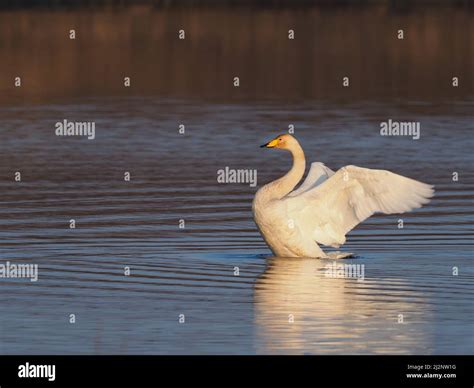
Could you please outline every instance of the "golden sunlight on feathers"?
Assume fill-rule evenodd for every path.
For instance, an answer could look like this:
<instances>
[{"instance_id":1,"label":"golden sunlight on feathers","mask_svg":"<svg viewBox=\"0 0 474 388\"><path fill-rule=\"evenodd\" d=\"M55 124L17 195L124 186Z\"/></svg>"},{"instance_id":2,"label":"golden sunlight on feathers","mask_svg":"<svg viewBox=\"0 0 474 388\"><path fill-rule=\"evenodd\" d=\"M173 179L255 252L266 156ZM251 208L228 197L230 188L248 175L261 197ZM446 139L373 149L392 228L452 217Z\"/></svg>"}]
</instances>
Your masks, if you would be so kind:
<instances>
[{"instance_id":1,"label":"golden sunlight on feathers","mask_svg":"<svg viewBox=\"0 0 474 388\"><path fill-rule=\"evenodd\" d=\"M337 248L345 242L347 233L360 223L377 212L388 214L408 212L428 203L434 192L430 185L383 170L374 170L349 165L342 168L335 173L321 163L313 163L306 179L298 189L294 190L304 175L306 164L304 152L296 139L288 133L277 137L261 147L284 149L293 155L293 166L286 175L260 188L256 194L253 203L254 219L264 239L274 254L281 257L305 257L328 258L317 243Z\"/></svg>"}]
</instances>

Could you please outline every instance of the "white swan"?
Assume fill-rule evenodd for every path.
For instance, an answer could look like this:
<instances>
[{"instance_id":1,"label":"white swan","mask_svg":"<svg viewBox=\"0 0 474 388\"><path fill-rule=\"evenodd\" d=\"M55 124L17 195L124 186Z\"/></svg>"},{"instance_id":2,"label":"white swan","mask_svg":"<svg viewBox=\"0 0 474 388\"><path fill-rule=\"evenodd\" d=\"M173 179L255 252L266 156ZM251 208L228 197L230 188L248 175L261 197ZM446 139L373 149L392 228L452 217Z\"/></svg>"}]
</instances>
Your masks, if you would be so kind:
<instances>
[{"instance_id":1,"label":"white swan","mask_svg":"<svg viewBox=\"0 0 474 388\"><path fill-rule=\"evenodd\" d=\"M293 157L293 166L286 175L264 186L257 191L252 205L254 218L260 232L275 256L284 257L300 257L329 258L316 243L337 248L346 242L346 234L358 224L377 212L388 214L406 212L428 203L434 192L432 186L383 170L374 170L352 166L345 166L335 173L322 163L312 163L307 178L297 190L292 191L304 175L305 169L305 158L303 150L296 139L288 133L277 137L260 147L275 148L290 151Z\"/></svg>"}]
</instances>

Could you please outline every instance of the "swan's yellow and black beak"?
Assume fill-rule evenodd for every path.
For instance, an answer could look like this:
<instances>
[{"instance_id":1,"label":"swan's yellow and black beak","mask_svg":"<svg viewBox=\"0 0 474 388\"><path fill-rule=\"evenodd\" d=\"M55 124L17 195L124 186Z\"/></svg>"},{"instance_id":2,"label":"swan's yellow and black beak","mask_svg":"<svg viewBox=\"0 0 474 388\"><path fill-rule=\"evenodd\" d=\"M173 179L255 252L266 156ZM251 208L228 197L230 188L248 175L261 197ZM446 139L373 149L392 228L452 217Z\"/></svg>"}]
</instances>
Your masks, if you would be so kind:
<instances>
[{"instance_id":1,"label":"swan's yellow and black beak","mask_svg":"<svg viewBox=\"0 0 474 388\"><path fill-rule=\"evenodd\" d=\"M278 139L273 139L273 140L267 143L260 146L260 148L274 148L278 143Z\"/></svg>"}]
</instances>

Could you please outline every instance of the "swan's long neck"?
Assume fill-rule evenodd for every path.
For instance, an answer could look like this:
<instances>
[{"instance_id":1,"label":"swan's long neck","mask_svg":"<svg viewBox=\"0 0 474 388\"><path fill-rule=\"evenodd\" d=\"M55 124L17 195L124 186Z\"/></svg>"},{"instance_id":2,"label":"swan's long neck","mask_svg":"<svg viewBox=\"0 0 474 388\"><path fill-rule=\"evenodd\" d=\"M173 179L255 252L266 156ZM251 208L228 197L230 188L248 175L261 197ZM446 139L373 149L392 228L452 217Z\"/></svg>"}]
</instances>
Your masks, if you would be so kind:
<instances>
[{"instance_id":1,"label":"swan's long neck","mask_svg":"<svg viewBox=\"0 0 474 388\"><path fill-rule=\"evenodd\" d=\"M295 143L289 151L291 152L293 159L293 163L292 167L287 174L265 186L265 196L267 200L274 199L280 199L289 194L303 177L305 170L305 158L304 153L301 147L298 143Z\"/></svg>"}]
</instances>

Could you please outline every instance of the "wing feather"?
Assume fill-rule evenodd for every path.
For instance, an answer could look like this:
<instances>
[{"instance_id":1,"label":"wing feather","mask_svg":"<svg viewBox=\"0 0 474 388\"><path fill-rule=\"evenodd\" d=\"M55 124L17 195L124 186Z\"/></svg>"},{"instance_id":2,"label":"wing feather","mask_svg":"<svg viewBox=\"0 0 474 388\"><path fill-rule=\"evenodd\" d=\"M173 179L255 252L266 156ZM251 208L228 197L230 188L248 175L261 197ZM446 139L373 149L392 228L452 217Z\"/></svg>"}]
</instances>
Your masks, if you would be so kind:
<instances>
[{"instance_id":1,"label":"wing feather","mask_svg":"<svg viewBox=\"0 0 474 388\"><path fill-rule=\"evenodd\" d=\"M325 166L325 164L320 162L312 162L310 169L306 178L299 188L287 195L290 197L297 196L321 184L334 174L334 171Z\"/></svg>"},{"instance_id":2,"label":"wing feather","mask_svg":"<svg viewBox=\"0 0 474 388\"><path fill-rule=\"evenodd\" d=\"M297 195L287 199L287 207L289 216L308 233L313 233L314 239L318 242L326 245L337 246L345 242L345 235L358 224L377 212L388 214L403 213L419 207L429 202L434 193L433 186L383 170L375 170L351 166L346 166L339 170L322 184L311 188Z\"/></svg>"}]
</instances>

